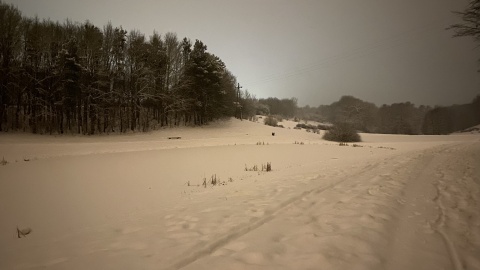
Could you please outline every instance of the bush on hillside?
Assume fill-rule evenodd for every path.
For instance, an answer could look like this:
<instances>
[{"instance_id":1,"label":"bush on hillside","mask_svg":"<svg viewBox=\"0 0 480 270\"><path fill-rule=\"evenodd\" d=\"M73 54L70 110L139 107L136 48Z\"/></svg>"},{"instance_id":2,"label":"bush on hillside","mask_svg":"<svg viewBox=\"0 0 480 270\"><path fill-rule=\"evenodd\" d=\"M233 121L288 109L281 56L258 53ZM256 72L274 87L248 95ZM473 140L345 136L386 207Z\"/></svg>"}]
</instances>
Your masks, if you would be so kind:
<instances>
[{"instance_id":1,"label":"bush on hillside","mask_svg":"<svg viewBox=\"0 0 480 270\"><path fill-rule=\"evenodd\" d=\"M273 116L277 121L278 122L282 122L284 119L282 115L273 115Z\"/></svg>"},{"instance_id":2,"label":"bush on hillside","mask_svg":"<svg viewBox=\"0 0 480 270\"><path fill-rule=\"evenodd\" d=\"M337 123L327 131L323 137L326 140L340 142L360 142L361 138L353 126L347 123Z\"/></svg>"},{"instance_id":3,"label":"bush on hillside","mask_svg":"<svg viewBox=\"0 0 480 270\"><path fill-rule=\"evenodd\" d=\"M322 124L318 124L317 127L317 129L324 130L328 130L332 127L330 125Z\"/></svg>"},{"instance_id":4,"label":"bush on hillside","mask_svg":"<svg viewBox=\"0 0 480 270\"><path fill-rule=\"evenodd\" d=\"M277 119L271 116L269 116L264 119L264 124L267 125L271 126L276 127L278 123Z\"/></svg>"},{"instance_id":5,"label":"bush on hillside","mask_svg":"<svg viewBox=\"0 0 480 270\"><path fill-rule=\"evenodd\" d=\"M299 123L299 124L296 125L297 128L311 129L313 130L318 129L322 130L326 130L330 129L330 127L329 125L321 124L316 125Z\"/></svg>"}]
</instances>

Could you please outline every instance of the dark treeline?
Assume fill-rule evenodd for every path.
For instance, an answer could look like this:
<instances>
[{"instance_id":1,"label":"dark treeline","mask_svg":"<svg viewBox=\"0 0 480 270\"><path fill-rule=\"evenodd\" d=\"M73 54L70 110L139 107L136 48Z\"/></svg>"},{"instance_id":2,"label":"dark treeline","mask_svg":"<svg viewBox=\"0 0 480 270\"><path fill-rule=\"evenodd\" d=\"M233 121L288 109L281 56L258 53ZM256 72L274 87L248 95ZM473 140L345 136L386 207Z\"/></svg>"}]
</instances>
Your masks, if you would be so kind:
<instances>
[{"instance_id":1,"label":"dark treeline","mask_svg":"<svg viewBox=\"0 0 480 270\"><path fill-rule=\"evenodd\" d=\"M296 114L297 106L297 98L285 99L280 99L271 97L264 99L258 99L257 112L259 114L264 114L281 115L287 117L292 117Z\"/></svg>"},{"instance_id":2,"label":"dark treeline","mask_svg":"<svg viewBox=\"0 0 480 270\"><path fill-rule=\"evenodd\" d=\"M460 105L454 105L446 107L438 106L433 108L426 106L416 106L409 102L384 105L379 108L375 105L350 96L344 96L340 100L329 105L323 105L316 108L307 106L298 109L298 114L301 118L314 120L322 122L325 121L333 123L348 123L354 126L358 130L365 132L371 132L393 134L448 134L456 131L460 131L474 126L480 124L480 95L473 99L472 103ZM462 22L453 25L449 28L454 31L454 37L473 37L476 42L480 41L480 0L470 0L468 6L463 12L454 12L461 17Z\"/></svg>"},{"instance_id":3,"label":"dark treeline","mask_svg":"<svg viewBox=\"0 0 480 270\"><path fill-rule=\"evenodd\" d=\"M410 102L400 103L396 103L379 107L372 103L367 102L351 96L343 96L340 100L329 105L322 105L316 108L307 106L299 109L297 114L300 118L322 122L339 123L349 123L358 130L363 132L393 134L447 134L458 131L480 124L480 96L477 96L471 103L462 105L454 105L447 107L438 106L433 108L428 106L416 106Z\"/></svg>"},{"instance_id":4,"label":"dark treeline","mask_svg":"<svg viewBox=\"0 0 480 270\"><path fill-rule=\"evenodd\" d=\"M258 100L247 91L240 91L236 78L226 67L221 59L207 51L207 46L197 39L193 45L189 38L179 39L175 33L159 34L155 32L148 38L138 31L128 31L108 24L100 28L87 22L81 24L68 21L62 23L23 17L15 6L5 4L0 0L0 131L23 131L37 133L74 133L87 134L149 130L164 126L201 125L225 116L235 116L239 118L250 118L256 114L277 115L288 117L298 116L304 119L335 123L350 123L359 131L396 134L446 134L480 124L480 97L476 97L470 104L441 107L416 106L409 102L380 106L346 95L330 105L297 108L297 99L266 98ZM480 0L472 0L468 9L461 14L465 23L452 26L458 36L478 36L478 23L470 23L478 18Z\"/></svg>"},{"instance_id":5,"label":"dark treeline","mask_svg":"<svg viewBox=\"0 0 480 270\"><path fill-rule=\"evenodd\" d=\"M448 134L456 131L460 131L471 127L480 124L480 94L470 104L456 105L445 107L436 107L426 113L422 128L423 134Z\"/></svg>"},{"instance_id":6,"label":"dark treeline","mask_svg":"<svg viewBox=\"0 0 480 270\"><path fill-rule=\"evenodd\" d=\"M138 31L129 31L107 24L102 29L87 22L81 24L68 21L62 23L23 17L17 9L0 1L0 131L18 130L36 133L74 133L89 134L135 130L145 131L163 126L190 125L200 125L224 116L247 117L255 113L253 106L254 98L246 91L238 91L236 78L229 72L221 59L207 51L207 46L197 39L194 44L187 38L179 39L175 33L168 33L162 36L155 32L148 38Z\"/></svg>"}]
</instances>

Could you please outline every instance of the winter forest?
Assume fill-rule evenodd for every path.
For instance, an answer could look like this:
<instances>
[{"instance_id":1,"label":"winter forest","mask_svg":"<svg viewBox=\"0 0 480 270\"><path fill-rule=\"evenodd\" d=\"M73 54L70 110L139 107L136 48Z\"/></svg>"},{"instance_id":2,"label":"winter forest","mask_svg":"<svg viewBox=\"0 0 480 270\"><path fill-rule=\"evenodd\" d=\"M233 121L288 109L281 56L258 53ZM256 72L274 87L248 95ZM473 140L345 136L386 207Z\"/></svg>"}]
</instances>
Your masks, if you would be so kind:
<instances>
[{"instance_id":1,"label":"winter forest","mask_svg":"<svg viewBox=\"0 0 480 270\"><path fill-rule=\"evenodd\" d=\"M296 98L280 99L276 98L258 99L246 90L241 90L236 78L221 59L207 50L207 45L198 39L193 42L188 37L180 38L174 33L159 34L155 32L148 37L136 30L128 32L121 27L108 24L102 27L95 26L90 23L58 22L23 17L18 9L11 5L0 2L0 131L20 131L44 134L60 134L67 133L90 134L135 131L146 131L168 126L191 125L202 125L219 118L232 116L248 119L256 114L277 115L335 123L348 122L358 130L364 132L403 134L446 134L467 128L480 123L480 100L478 96L469 104L442 107L416 106L410 102L379 106L350 96L345 96L331 105L322 105L317 108L304 107L298 109Z\"/></svg>"},{"instance_id":2,"label":"winter forest","mask_svg":"<svg viewBox=\"0 0 480 270\"><path fill-rule=\"evenodd\" d=\"M1 129L30 131L34 133L62 133L66 132L88 134L134 130L144 131L161 126L186 125L199 125L223 116L233 116L241 113L241 106L251 98L247 91L237 91L235 79L220 58L207 51L207 46L198 39L193 43L187 38L179 39L175 33L158 34L154 32L149 38L137 31L130 31L108 24L101 29L87 22L81 24L68 21L62 24L46 20L41 21L37 18L26 18L14 7L0 2L0 39L1 79L0 101Z\"/></svg>"}]
</instances>

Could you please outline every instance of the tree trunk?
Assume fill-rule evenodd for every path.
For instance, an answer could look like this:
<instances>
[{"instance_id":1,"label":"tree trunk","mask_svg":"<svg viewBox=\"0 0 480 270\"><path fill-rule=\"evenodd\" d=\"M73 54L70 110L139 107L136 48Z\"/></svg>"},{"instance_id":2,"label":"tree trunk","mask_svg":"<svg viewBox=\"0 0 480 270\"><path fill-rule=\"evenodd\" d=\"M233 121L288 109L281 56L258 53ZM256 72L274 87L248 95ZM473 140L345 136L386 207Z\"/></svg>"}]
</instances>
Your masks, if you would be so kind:
<instances>
[{"instance_id":1,"label":"tree trunk","mask_svg":"<svg viewBox=\"0 0 480 270\"><path fill-rule=\"evenodd\" d=\"M95 131L95 129L96 117L97 117L94 106L91 103L89 106L90 112L89 110L90 118L90 135L94 135Z\"/></svg>"},{"instance_id":2,"label":"tree trunk","mask_svg":"<svg viewBox=\"0 0 480 270\"><path fill-rule=\"evenodd\" d=\"M88 134L88 112L90 100L90 95L89 95L85 102L83 109L83 134Z\"/></svg>"}]
</instances>

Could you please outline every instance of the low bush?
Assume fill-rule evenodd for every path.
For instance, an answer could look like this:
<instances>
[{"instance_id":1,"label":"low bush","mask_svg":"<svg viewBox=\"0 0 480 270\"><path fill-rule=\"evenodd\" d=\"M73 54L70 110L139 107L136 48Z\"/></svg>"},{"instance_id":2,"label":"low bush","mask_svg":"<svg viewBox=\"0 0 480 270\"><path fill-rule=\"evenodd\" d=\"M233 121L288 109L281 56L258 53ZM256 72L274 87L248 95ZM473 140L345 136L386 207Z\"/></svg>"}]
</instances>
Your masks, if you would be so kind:
<instances>
[{"instance_id":1,"label":"low bush","mask_svg":"<svg viewBox=\"0 0 480 270\"><path fill-rule=\"evenodd\" d=\"M264 119L264 124L267 125L271 126L276 127L278 123L277 119L271 116L269 116Z\"/></svg>"},{"instance_id":2,"label":"low bush","mask_svg":"<svg viewBox=\"0 0 480 270\"><path fill-rule=\"evenodd\" d=\"M260 171L264 171L268 172L272 170L271 163L272 162L267 162L266 164L262 164L261 167L261 168L256 165L253 165L255 166L249 168L245 163L245 171L254 171L256 172L262 170Z\"/></svg>"},{"instance_id":3,"label":"low bush","mask_svg":"<svg viewBox=\"0 0 480 270\"><path fill-rule=\"evenodd\" d=\"M276 122L282 122L284 119L282 115L281 115L276 114L272 116L278 121Z\"/></svg>"},{"instance_id":4,"label":"low bush","mask_svg":"<svg viewBox=\"0 0 480 270\"><path fill-rule=\"evenodd\" d=\"M323 139L331 141L340 142L358 142L362 141L360 136L357 132L354 127L347 123L339 123L337 124L336 124L327 131L323 137Z\"/></svg>"},{"instance_id":5,"label":"low bush","mask_svg":"<svg viewBox=\"0 0 480 270\"><path fill-rule=\"evenodd\" d=\"M268 172L272 170L271 165L270 161L269 163L268 161L267 164L263 165L262 163L262 171L264 171L264 170Z\"/></svg>"},{"instance_id":6,"label":"low bush","mask_svg":"<svg viewBox=\"0 0 480 270\"><path fill-rule=\"evenodd\" d=\"M318 124L317 127L317 129L324 130L328 130L332 127L330 125L320 124Z\"/></svg>"},{"instance_id":7,"label":"low bush","mask_svg":"<svg viewBox=\"0 0 480 270\"><path fill-rule=\"evenodd\" d=\"M329 130L331 127L329 125L321 124L316 125L299 123L299 124L296 125L297 128L309 129L314 130L318 129L323 130Z\"/></svg>"}]
</instances>

